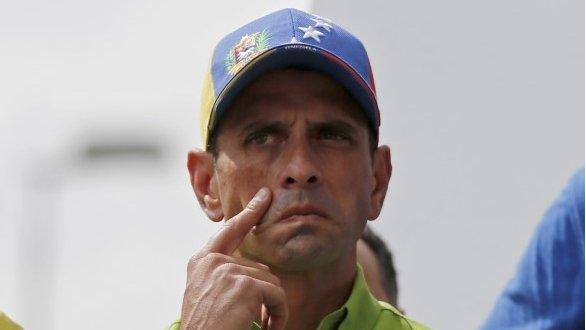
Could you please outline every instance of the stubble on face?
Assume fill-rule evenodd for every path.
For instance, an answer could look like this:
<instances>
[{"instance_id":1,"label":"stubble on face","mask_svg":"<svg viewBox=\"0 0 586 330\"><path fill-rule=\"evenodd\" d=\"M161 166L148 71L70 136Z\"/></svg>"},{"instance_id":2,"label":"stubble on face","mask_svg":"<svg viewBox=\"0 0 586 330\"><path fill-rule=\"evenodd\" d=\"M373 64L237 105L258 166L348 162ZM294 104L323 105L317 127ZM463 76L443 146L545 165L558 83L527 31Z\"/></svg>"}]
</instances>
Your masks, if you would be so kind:
<instances>
[{"instance_id":1,"label":"stubble on face","mask_svg":"<svg viewBox=\"0 0 586 330\"><path fill-rule=\"evenodd\" d=\"M341 258L353 248L364 227L372 184L372 172L368 142L368 130L351 111L361 111L349 107L358 107L341 86L321 74L292 70L282 70L264 76L248 87L236 101L223 121L218 138L219 151L216 163L216 170L222 207L227 218L238 214L261 186L268 186L273 192L272 204L258 226L245 238L239 253L250 259L260 261L277 268L300 270L329 263ZM248 147L239 134L239 128L255 121L274 120L285 124L288 135L269 147ZM344 122L357 129L351 143L343 144L336 140L319 140L305 133L314 122ZM302 160L313 167L318 181L313 185L290 187L282 182L291 172L291 154L303 152ZM315 221L292 222L282 221L282 216L293 205L313 205L323 212Z\"/></svg>"}]
</instances>

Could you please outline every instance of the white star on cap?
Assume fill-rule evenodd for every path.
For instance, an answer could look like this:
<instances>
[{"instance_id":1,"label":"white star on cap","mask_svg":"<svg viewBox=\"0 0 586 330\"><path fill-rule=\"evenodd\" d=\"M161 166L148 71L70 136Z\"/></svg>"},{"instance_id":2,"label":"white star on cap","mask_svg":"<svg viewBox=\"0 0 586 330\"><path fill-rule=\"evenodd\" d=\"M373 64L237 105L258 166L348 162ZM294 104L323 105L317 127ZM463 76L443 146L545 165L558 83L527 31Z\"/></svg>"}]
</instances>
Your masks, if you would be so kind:
<instances>
[{"instance_id":1,"label":"white star on cap","mask_svg":"<svg viewBox=\"0 0 586 330\"><path fill-rule=\"evenodd\" d=\"M330 30L332 27L333 26L326 22L321 19L311 19L315 22L316 22L315 26L316 28L320 27L324 28L327 32L330 32Z\"/></svg>"},{"instance_id":2,"label":"white star on cap","mask_svg":"<svg viewBox=\"0 0 586 330\"><path fill-rule=\"evenodd\" d=\"M298 43L298 40L294 37L293 37L290 42L291 43Z\"/></svg>"},{"instance_id":3,"label":"white star on cap","mask_svg":"<svg viewBox=\"0 0 586 330\"><path fill-rule=\"evenodd\" d=\"M312 17L313 15L316 19L329 23L333 23L332 20L324 17L322 17L318 15L312 14Z\"/></svg>"},{"instance_id":4,"label":"white star on cap","mask_svg":"<svg viewBox=\"0 0 586 330\"><path fill-rule=\"evenodd\" d=\"M304 39L311 38L312 38L318 42L322 42L321 41L319 38L319 37L324 35L323 33L317 30L312 26L307 26L309 27L300 27L298 28L304 32L304 36L303 37Z\"/></svg>"}]
</instances>

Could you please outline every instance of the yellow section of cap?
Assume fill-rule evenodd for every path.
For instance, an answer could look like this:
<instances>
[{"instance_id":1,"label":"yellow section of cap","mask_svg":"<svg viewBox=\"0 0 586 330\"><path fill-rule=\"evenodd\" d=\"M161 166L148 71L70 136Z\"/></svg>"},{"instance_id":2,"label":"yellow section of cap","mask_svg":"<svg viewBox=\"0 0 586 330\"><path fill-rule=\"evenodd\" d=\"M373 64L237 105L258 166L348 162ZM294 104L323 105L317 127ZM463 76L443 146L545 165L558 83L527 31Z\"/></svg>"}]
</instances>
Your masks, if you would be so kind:
<instances>
[{"instance_id":1,"label":"yellow section of cap","mask_svg":"<svg viewBox=\"0 0 586 330\"><path fill-rule=\"evenodd\" d=\"M211 64L204 78L202 93L201 97L200 120L200 130L203 144L205 149L207 150L207 146L209 131L209 124L211 117L211 113L215 99L213 83L211 71Z\"/></svg>"},{"instance_id":2,"label":"yellow section of cap","mask_svg":"<svg viewBox=\"0 0 586 330\"><path fill-rule=\"evenodd\" d=\"M204 79L201 101L200 118L200 127L202 142L204 144L204 148L207 152L209 133L210 135L210 122L212 119L212 112L215 103L225 92L230 90L232 85L238 80L238 78L258 61L268 55L276 51L276 49L270 49L259 53L256 55L241 68L240 68L223 88L218 97L217 98L214 92L213 77L211 73L211 62Z\"/></svg>"}]
</instances>

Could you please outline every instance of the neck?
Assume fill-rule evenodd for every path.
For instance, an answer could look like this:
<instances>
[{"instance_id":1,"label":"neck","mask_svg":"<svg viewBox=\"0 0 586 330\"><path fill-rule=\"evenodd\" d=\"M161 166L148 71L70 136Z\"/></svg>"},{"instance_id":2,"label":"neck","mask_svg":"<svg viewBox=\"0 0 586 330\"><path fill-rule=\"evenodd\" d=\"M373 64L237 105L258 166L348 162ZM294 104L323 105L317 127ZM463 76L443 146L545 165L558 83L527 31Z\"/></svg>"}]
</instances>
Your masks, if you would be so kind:
<instances>
[{"instance_id":1,"label":"neck","mask_svg":"<svg viewBox=\"0 0 586 330\"><path fill-rule=\"evenodd\" d=\"M339 260L319 269L314 269L301 272L274 272L280 278L282 286L286 293L289 310L289 316L286 329L290 330L295 329L316 329L323 318L330 313L340 308L347 300L351 292L356 273L356 264L355 251L351 251L350 257Z\"/></svg>"}]
</instances>

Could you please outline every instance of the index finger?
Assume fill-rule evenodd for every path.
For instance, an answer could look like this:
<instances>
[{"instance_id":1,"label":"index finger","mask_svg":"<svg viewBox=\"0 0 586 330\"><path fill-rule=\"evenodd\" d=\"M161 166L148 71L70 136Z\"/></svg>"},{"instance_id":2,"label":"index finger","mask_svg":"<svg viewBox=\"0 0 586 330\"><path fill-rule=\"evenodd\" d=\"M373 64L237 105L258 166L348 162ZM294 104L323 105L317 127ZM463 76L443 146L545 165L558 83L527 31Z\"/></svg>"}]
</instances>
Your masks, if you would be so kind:
<instances>
[{"instance_id":1,"label":"index finger","mask_svg":"<svg viewBox=\"0 0 586 330\"><path fill-rule=\"evenodd\" d=\"M213 252L231 255L240 245L246 235L260 220L270 205L271 193L267 187L262 187L241 212L224 223L224 225L208 243L206 248L206 252Z\"/></svg>"}]
</instances>

